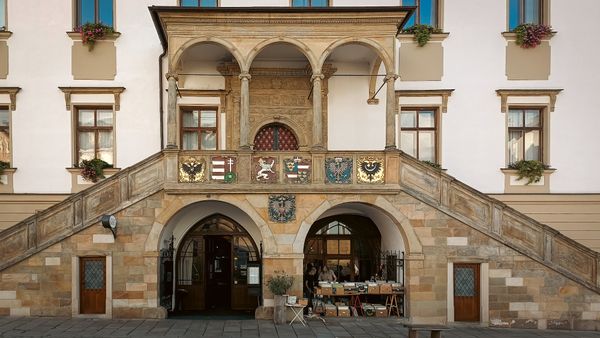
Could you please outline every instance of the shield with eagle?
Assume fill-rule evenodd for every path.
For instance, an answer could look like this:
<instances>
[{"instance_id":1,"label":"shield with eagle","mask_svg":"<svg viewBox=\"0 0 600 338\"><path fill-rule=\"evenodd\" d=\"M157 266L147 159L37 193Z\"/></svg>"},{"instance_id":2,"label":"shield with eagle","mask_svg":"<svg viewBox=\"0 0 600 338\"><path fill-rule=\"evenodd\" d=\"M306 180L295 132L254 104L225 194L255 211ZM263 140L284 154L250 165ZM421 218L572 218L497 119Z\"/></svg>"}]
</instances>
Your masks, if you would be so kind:
<instances>
[{"instance_id":1,"label":"shield with eagle","mask_svg":"<svg viewBox=\"0 0 600 338\"><path fill-rule=\"evenodd\" d=\"M357 181L360 183L384 183L384 162L383 158L365 157L360 157L358 161L357 170Z\"/></svg>"},{"instance_id":2,"label":"shield with eagle","mask_svg":"<svg viewBox=\"0 0 600 338\"><path fill-rule=\"evenodd\" d=\"M193 183L204 182L206 178L205 175L206 163L203 158L198 159L198 158L191 156L186 157L180 157L179 164L179 182L188 183Z\"/></svg>"},{"instance_id":3,"label":"shield with eagle","mask_svg":"<svg viewBox=\"0 0 600 338\"><path fill-rule=\"evenodd\" d=\"M352 183L352 174L353 158L344 158L338 157L336 158L326 158L325 163L325 169L326 183L339 184L348 184Z\"/></svg>"},{"instance_id":4,"label":"shield with eagle","mask_svg":"<svg viewBox=\"0 0 600 338\"><path fill-rule=\"evenodd\" d=\"M280 223L286 223L295 220L296 212L296 200L294 195L270 195L268 204L269 216L270 221Z\"/></svg>"}]
</instances>

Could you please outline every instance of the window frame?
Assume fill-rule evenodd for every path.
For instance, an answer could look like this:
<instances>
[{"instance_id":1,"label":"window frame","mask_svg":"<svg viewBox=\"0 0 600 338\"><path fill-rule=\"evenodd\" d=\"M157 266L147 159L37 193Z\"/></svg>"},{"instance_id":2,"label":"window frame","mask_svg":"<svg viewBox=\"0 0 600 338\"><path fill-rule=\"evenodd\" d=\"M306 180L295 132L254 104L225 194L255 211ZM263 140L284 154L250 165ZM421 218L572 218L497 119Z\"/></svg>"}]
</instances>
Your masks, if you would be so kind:
<instances>
[{"instance_id":1,"label":"window frame","mask_svg":"<svg viewBox=\"0 0 600 338\"><path fill-rule=\"evenodd\" d=\"M83 105L76 105L73 110L74 111L73 118L75 135L74 146L75 144L74 153L75 166L78 166L81 162L79 151L80 150L79 135L80 132L87 132L94 131L94 158L98 158L97 156L99 149L99 131L106 131L110 130L112 135L112 163L108 163L116 168L116 154L115 121L115 108L111 105L95 105L91 106ZM97 126L97 114L98 110L112 110L112 126L109 127L105 126ZM94 126L92 127L79 125L79 110L94 110Z\"/></svg>"},{"instance_id":2,"label":"window frame","mask_svg":"<svg viewBox=\"0 0 600 338\"><path fill-rule=\"evenodd\" d=\"M313 6L312 4L313 0L307 0L309 1L309 5L307 6L294 6L294 0L290 0L290 7L295 8L327 8L332 6L332 1L334 0L326 0L327 3L326 6Z\"/></svg>"},{"instance_id":3,"label":"window frame","mask_svg":"<svg viewBox=\"0 0 600 338\"><path fill-rule=\"evenodd\" d=\"M198 1L198 5L196 6L183 6L182 4L182 0L178 0L178 5L179 7L190 8L216 8L221 7L221 0L216 0L216 6L212 7L213 6L202 6L201 3L202 0L196 0Z\"/></svg>"},{"instance_id":4,"label":"window frame","mask_svg":"<svg viewBox=\"0 0 600 338\"><path fill-rule=\"evenodd\" d=\"M82 0L73 0L74 21L74 27L82 27L81 19L80 4ZM99 23L99 0L94 0L94 24ZM112 23L110 26L116 31L116 16L115 9L116 11L115 1L117 0L112 0Z\"/></svg>"},{"instance_id":5,"label":"window frame","mask_svg":"<svg viewBox=\"0 0 600 338\"><path fill-rule=\"evenodd\" d=\"M435 5L436 11L434 18L435 16L435 25L430 25L435 28L442 29L442 14L441 16L443 5L443 1L445 0L431 0L436 2L436 7ZM420 1L422 0L413 0L416 2L414 14L414 23L413 25L421 24L420 7ZM403 2L407 0L401 0L401 5L405 5ZM407 29L413 26L407 26L403 29Z\"/></svg>"},{"instance_id":6,"label":"window frame","mask_svg":"<svg viewBox=\"0 0 600 338\"><path fill-rule=\"evenodd\" d=\"M550 0L538 0L539 6L539 16L537 24L550 25ZM507 31L510 32L514 31L514 27L511 27L510 4L511 0L507 0L506 5L506 17ZM523 24L524 22L524 14L525 0L519 0L519 12L518 25Z\"/></svg>"},{"instance_id":7,"label":"window frame","mask_svg":"<svg viewBox=\"0 0 600 338\"><path fill-rule=\"evenodd\" d=\"M220 137L219 133L220 123L220 110L218 106L209 105L205 106L199 105L195 105L191 106L179 106L179 135L180 147L183 151L183 142L184 132L189 131L198 131L198 149L188 149L185 151L211 151L220 150ZM185 112L195 111L193 110L204 111L210 111L214 110L215 112L216 123L215 127L201 127L201 114L200 112L198 123L198 127L195 128L191 127L183 127L183 116ZM216 133L216 146L214 150L210 150L202 149L201 135L203 130L213 130L214 133Z\"/></svg>"},{"instance_id":8,"label":"window frame","mask_svg":"<svg viewBox=\"0 0 600 338\"><path fill-rule=\"evenodd\" d=\"M505 141L506 157L505 161L507 166L511 164L510 159L509 145L511 128L514 131L524 131L539 130L540 135L539 140L540 147L538 160L544 164L547 164L548 157L546 153L547 137L547 127L548 127L546 115L547 107L542 105L532 105L517 104L513 105L509 105L506 114L506 139ZM520 110L524 112L526 110L537 110L539 113L539 118L540 120L539 127L525 127L525 114L523 114L523 127L509 127L509 115L511 110ZM525 159L525 152L524 150L525 144L523 141L522 158L517 160L517 161Z\"/></svg>"},{"instance_id":9,"label":"window frame","mask_svg":"<svg viewBox=\"0 0 600 338\"><path fill-rule=\"evenodd\" d=\"M0 0L0 6L4 7L4 17L0 17L0 19L3 19L3 25L1 21L0 23L0 32L2 32L9 31L8 26L8 0Z\"/></svg>"},{"instance_id":10,"label":"window frame","mask_svg":"<svg viewBox=\"0 0 600 338\"><path fill-rule=\"evenodd\" d=\"M7 111L8 122L8 126L1 126L0 124L0 132L4 130L8 130L8 143L9 147L8 160L7 162L10 163L11 168L13 165L13 152L12 131L12 112L11 108L9 104L0 104L0 110L4 110ZM0 161L2 161L1 157Z\"/></svg>"},{"instance_id":11,"label":"window frame","mask_svg":"<svg viewBox=\"0 0 600 338\"><path fill-rule=\"evenodd\" d=\"M417 152L415 158L420 161L419 156L419 131L434 131L434 159L433 163L440 164L439 142L440 138L439 132L440 120L440 111L439 107L431 106L411 106L405 105L400 108L400 112L398 117L399 135L401 141L402 133L404 131L417 131L416 146L416 150ZM420 128L419 125L419 111L434 111L434 127ZM401 115L403 111L416 111L416 127L412 128L403 128L401 124ZM400 143L400 150L402 146Z\"/></svg>"}]
</instances>

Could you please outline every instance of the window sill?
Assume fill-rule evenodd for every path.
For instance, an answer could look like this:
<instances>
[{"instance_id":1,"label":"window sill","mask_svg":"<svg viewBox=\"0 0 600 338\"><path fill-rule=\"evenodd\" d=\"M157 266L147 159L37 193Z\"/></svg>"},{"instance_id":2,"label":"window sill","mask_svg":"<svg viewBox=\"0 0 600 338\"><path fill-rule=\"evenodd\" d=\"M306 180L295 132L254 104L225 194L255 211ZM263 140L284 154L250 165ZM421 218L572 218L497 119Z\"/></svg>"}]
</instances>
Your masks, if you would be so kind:
<instances>
[{"instance_id":1,"label":"window sill","mask_svg":"<svg viewBox=\"0 0 600 338\"><path fill-rule=\"evenodd\" d=\"M518 177L517 170L506 168L500 168L501 172L505 175L505 184L504 193L550 193L550 176L557 170L553 168L545 169L543 174L539 182L535 183L527 184L527 178L522 178L521 180L517 180Z\"/></svg>"},{"instance_id":2,"label":"window sill","mask_svg":"<svg viewBox=\"0 0 600 338\"><path fill-rule=\"evenodd\" d=\"M7 40L13 33L10 31L0 31L0 40Z\"/></svg>"},{"instance_id":3,"label":"window sill","mask_svg":"<svg viewBox=\"0 0 600 338\"><path fill-rule=\"evenodd\" d=\"M82 40L81 33L76 31L71 31L66 33L73 41L80 41ZM120 37L121 33L117 32L114 32L114 33L103 38L97 41L103 41L101 40L110 41L114 41L118 39Z\"/></svg>"},{"instance_id":4,"label":"window sill","mask_svg":"<svg viewBox=\"0 0 600 338\"><path fill-rule=\"evenodd\" d=\"M450 33L444 32L446 33L438 33L432 34L430 39L427 43L434 42L441 42L445 40L449 35ZM397 34L397 38L402 42L407 42L414 41L415 34L403 33Z\"/></svg>"},{"instance_id":5,"label":"window sill","mask_svg":"<svg viewBox=\"0 0 600 338\"><path fill-rule=\"evenodd\" d=\"M3 173L0 177L0 193L12 193L14 192L13 181L13 176L17 169L18 168L6 168Z\"/></svg>"},{"instance_id":6,"label":"window sill","mask_svg":"<svg viewBox=\"0 0 600 338\"><path fill-rule=\"evenodd\" d=\"M516 41L516 33L511 31L506 31L501 33L501 35L508 41ZM553 30L552 34L542 39L542 41L548 41L558 32L554 31Z\"/></svg>"},{"instance_id":7,"label":"window sill","mask_svg":"<svg viewBox=\"0 0 600 338\"><path fill-rule=\"evenodd\" d=\"M84 180L81 174L81 168L74 167L65 169L71 174L71 179L72 185L71 192L76 193L81 191L95 184L94 182ZM117 173L122 169L118 168L107 168L103 170L105 178L107 178ZM100 179L98 182L102 181L104 179Z\"/></svg>"}]
</instances>

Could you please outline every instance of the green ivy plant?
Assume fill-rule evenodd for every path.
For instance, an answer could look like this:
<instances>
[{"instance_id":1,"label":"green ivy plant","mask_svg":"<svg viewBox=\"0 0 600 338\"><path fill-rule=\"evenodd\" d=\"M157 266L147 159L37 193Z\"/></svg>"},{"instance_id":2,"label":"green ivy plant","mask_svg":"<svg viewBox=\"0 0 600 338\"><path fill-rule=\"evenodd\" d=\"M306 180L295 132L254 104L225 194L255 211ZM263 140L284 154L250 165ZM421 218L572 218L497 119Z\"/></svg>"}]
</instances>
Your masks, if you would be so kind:
<instances>
[{"instance_id":1,"label":"green ivy plant","mask_svg":"<svg viewBox=\"0 0 600 338\"><path fill-rule=\"evenodd\" d=\"M267 281L267 285L270 291L275 295L282 295L286 294L288 290L292 287L294 281L294 277L288 275L282 272L275 271L275 275L274 275Z\"/></svg>"},{"instance_id":2,"label":"green ivy plant","mask_svg":"<svg viewBox=\"0 0 600 338\"><path fill-rule=\"evenodd\" d=\"M551 35L552 35L552 31L551 27L546 25L540 24L521 24L516 26L513 32L516 33L516 44L521 47L526 49L529 48L534 48L542 43L542 39Z\"/></svg>"},{"instance_id":3,"label":"green ivy plant","mask_svg":"<svg viewBox=\"0 0 600 338\"><path fill-rule=\"evenodd\" d=\"M85 181L97 182L100 179L105 178L104 173L103 175L103 170L107 168L111 168L113 166L100 159L95 158L91 160L82 160L78 167L81 168L81 175Z\"/></svg>"},{"instance_id":4,"label":"green ivy plant","mask_svg":"<svg viewBox=\"0 0 600 338\"><path fill-rule=\"evenodd\" d=\"M442 33L442 30L434 27L430 25L420 24L416 24L411 27L402 31L402 33L414 34L414 39L420 47L425 46L430 39L432 34Z\"/></svg>"},{"instance_id":5,"label":"green ivy plant","mask_svg":"<svg viewBox=\"0 0 600 338\"><path fill-rule=\"evenodd\" d=\"M100 23L87 23L76 29L81 35L83 44L88 46L88 50L92 51L97 40L103 39L107 36L111 36L114 32L113 28L104 24Z\"/></svg>"},{"instance_id":6,"label":"green ivy plant","mask_svg":"<svg viewBox=\"0 0 600 338\"><path fill-rule=\"evenodd\" d=\"M10 168L10 162L0 161L0 175L2 175L4 174L4 170ZM2 184L1 182L0 184Z\"/></svg>"},{"instance_id":7,"label":"green ivy plant","mask_svg":"<svg viewBox=\"0 0 600 338\"><path fill-rule=\"evenodd\" d=\"M521 179L525 178L529 181L525 184L528 185L532 183L536 183L540 181L545 169L547 169L550 167L537 160L521 160L508 165L509 169L517 170L518 177L517 180L521 180Z\"/></svg>"},{"instance_id":8,"label":"green ivy plant","mask_svg":"<svg viewBox=\"0 0 600 338\"><path fill-rule=\"evenodd\" d=\"M441 165L437 163L425 160L421 161L421 162L433 168L440 170L442 169Z\"/></svg>"}]
</instances>

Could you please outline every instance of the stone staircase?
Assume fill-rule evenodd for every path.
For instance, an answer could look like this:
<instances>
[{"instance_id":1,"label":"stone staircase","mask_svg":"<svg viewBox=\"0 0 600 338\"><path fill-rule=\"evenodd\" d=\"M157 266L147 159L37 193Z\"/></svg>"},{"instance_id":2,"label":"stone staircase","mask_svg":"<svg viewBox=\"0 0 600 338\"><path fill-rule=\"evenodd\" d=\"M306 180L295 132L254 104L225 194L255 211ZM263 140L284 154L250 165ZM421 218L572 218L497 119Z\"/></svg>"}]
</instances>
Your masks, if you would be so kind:
<instances>
[{"instance_id":1,"label":"stone staircase","mask_svg":"<svg viewBox=\"0 0 600 338\"><path fill-rule=\"evenodd\" d=\"M526 256L552 269L595 292L600 293L600 285L597 273L600 260L600 254L570 239L551 228L532 219L500 202L464 184L442 171L430 167L401 152L385 152L387 180L385 185L370 186L368 192L389 192L398 188L417 199L437 209ZM170 191L190 188L190 184L177 183L178 150L166 150L152 156L81 192L5 230L0 233L0 271L5 269L76 233L97 223L102 214L113 214L162 190ZM318 180L322 175L320 166L325 154L313 155L314 180ZM344 185L345 191L365 192L364 185ZM246 184L239 188L255 190L258 184ZM249 164L247 173L240 172L240 177L250 176ZM195 192L205 188L194 183ZM310 190L310 186L301 188L305 191ZM236 191L234 185L227 191ZM215 187L205 187L212 192ZM240 157L249 156L245 151Z\"/></svg>"},{"instance_id":2,"label":"stone staircase","mask_svg":"<svg viewBox=\"0 0 600 338\"><path fill-rule=\"evenodd\" d=\"M5 269L57 243L70 236L99 222L100 217L104 214L113 214L161 190L164 182L164 154L160 152L130 167L125 169L81 192L75 194L61 202L20 222L13 226L0 232L0 271Z\"/></svg>"}]
</instances>

